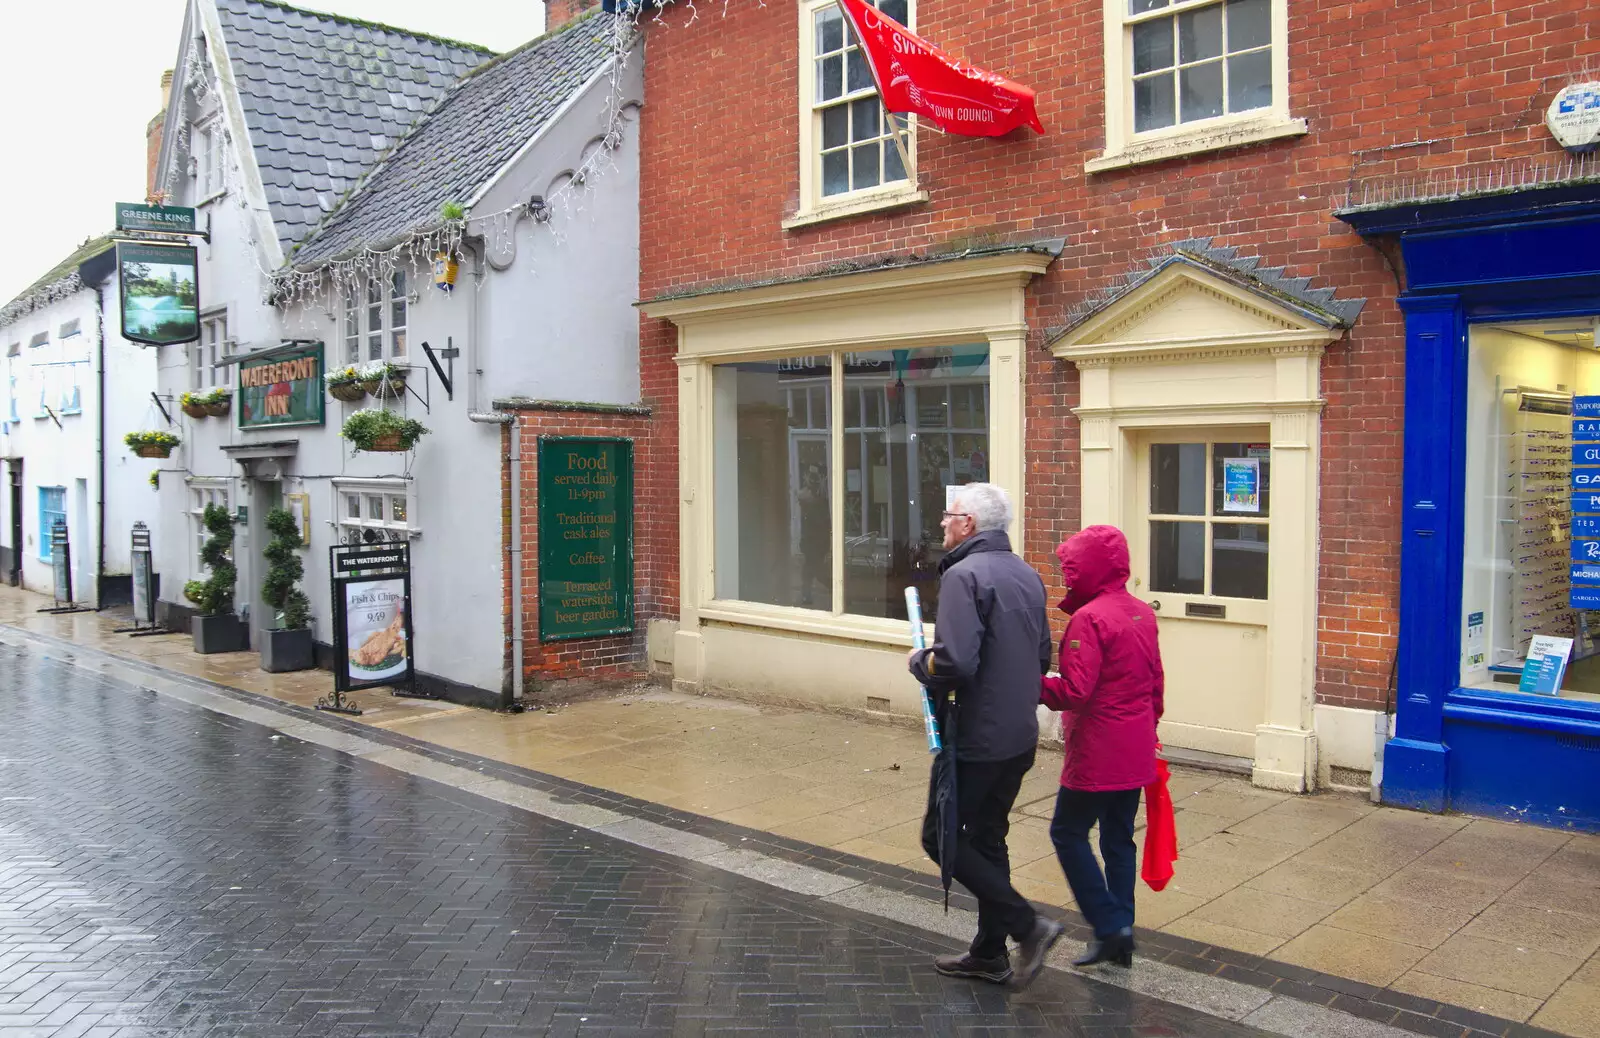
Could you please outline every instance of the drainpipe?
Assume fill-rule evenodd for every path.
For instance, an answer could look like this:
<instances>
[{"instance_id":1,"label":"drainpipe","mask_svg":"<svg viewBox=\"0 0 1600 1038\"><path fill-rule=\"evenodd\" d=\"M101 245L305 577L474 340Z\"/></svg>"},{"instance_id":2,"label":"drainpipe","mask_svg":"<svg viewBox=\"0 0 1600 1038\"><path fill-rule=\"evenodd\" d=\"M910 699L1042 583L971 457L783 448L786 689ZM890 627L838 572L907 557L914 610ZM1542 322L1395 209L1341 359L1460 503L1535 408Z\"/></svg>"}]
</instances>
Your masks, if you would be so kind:
<instances>
[{"instance_id":1,"label":"drainpipe","mask_svg":"<svg viewBox=\"0 0 1600 1038\"><path fill-rule=\"evenodd\" d=\"M506 457L510 465L511 544L509 549L510 595L512 611L512 677L509 698L502 696L501 708L514 711L522 708L524 688L523 666L524 656L524 629L522 591L522 507L521 484L521 428L514 415L502 412L469 412L469 421L482 424L496 424L509 427L509 451Z\"/></svg>"},{"instance_id":2,"label":"drainpipe","mask_svg":"<svg viewBox=\"0 0 1600 1038\"><path fill-rule=\"evenodd\" d=\"M97 463L98 475L96 492L97 526L97 556L95 574L95 591L96 609L102 608L101 593L104 579L106 532L105 526L106 438L106 354L104 308L104 284L95 286L97 301L96 313L97 335L96 405L98 426L97 437Z\"/></svg>"}]
</instances>

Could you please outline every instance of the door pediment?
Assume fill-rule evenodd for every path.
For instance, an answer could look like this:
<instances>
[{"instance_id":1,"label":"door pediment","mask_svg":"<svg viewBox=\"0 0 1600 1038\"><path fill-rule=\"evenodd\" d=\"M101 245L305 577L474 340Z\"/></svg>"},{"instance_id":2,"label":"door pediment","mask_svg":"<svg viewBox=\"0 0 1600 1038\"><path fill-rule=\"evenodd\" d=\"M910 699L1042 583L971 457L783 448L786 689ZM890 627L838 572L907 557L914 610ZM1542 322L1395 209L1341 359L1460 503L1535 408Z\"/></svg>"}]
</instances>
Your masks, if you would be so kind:
<instances>
[{"instance_id":1,"label":"door pediment","mask_svg":"<svg viewBox=\"0 0 1600 1038\"><path fill-rule=\"evenodd\" d=\"M1050 344L1055 356L1080 365L1111 362L1120 359L1178 361L1276 352L1297 347L1315 351L1338 339L1349 325L1339 313L1321 310L1311 301L1223 265L1205 263L1180 250L1141 277L1126 279L1119 289L1101 298ZM1304 282L1294 278L1286 283L1301 288Z\"/></svg>"}]
</instances>

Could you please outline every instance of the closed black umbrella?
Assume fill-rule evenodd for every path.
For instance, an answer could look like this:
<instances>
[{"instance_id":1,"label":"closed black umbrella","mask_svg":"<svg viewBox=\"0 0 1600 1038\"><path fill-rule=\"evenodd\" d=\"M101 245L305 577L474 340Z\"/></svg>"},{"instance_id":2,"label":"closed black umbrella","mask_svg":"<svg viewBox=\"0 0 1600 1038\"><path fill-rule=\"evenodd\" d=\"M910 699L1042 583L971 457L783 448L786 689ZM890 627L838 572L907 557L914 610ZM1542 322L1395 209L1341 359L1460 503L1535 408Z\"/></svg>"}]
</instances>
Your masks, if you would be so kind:
<instances>
[{"instance_id":1,"label":"closed black umbrella","mask_svg":"<svg viewBox=\"0 0 1600 1038\"><path fill-rule=\"evenodd\" d=\"M957 723L958 711L953 690L947 696L941 716L942 744L933 766L935 789L934 799L937 815L937 842L939 851L940 877L944 892L944 906L947 914L960 825L959 821L956 759Z\"/></svg>"}]
</instances>

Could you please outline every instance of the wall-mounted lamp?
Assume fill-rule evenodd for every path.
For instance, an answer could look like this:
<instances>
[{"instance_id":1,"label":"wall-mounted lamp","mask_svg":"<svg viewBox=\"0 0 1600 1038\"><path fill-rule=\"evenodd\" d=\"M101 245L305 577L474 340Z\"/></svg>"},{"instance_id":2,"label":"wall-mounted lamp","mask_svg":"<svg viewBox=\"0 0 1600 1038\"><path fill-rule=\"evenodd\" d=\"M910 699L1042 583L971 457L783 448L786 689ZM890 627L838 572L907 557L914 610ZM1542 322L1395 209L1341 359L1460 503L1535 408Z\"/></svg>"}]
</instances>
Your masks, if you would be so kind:
<instances>
[{"instance_id":1,"label":"wall-mounted lamp","mask_svg":"<svg viewBox=\"0 0 1600 1038\"><path fill-rule=\"evenodd\" d=\"M528 214L537 222L547 222L551 216L549 207L542 195L533 195L527 204Z\"/></svg>"}]
</instances>

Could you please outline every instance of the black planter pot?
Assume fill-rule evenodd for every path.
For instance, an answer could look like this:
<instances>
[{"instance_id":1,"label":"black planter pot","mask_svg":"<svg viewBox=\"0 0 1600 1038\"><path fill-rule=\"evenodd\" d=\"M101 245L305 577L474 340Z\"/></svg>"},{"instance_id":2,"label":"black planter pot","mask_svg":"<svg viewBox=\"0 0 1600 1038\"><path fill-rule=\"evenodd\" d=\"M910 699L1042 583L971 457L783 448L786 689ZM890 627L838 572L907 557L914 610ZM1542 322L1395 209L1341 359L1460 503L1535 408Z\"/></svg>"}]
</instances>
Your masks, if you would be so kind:
<instances>
[{"instance_id":1,"label":"black planter pot","mask_svg":"<svg viewBox=\"0 0 1600 1038\"><path fill-rule=\"evenodd\" d=\"M311 669L315 666L312 632L310 628L294 629L274 629L261 632L260 643L260 666L262 670L276 673Z\"/></svg>"},{"instance_id":2,"label":"black planter pot","mask_svg":"<svg viewBox=\"0 0 1600 1038\"><path fill-rule=\"evenodd\" d=\"M195 653L210 654L247 651L249 647L248 629L232 612L214 615L197 615L190 620Z\"/></svg>"}]
</instances>

